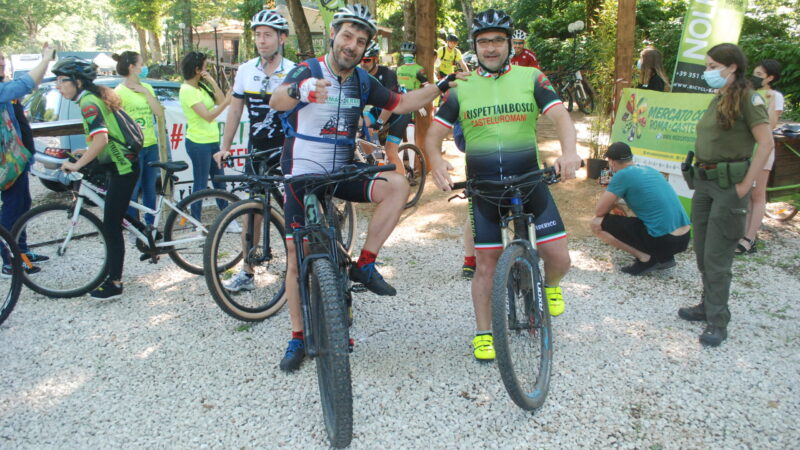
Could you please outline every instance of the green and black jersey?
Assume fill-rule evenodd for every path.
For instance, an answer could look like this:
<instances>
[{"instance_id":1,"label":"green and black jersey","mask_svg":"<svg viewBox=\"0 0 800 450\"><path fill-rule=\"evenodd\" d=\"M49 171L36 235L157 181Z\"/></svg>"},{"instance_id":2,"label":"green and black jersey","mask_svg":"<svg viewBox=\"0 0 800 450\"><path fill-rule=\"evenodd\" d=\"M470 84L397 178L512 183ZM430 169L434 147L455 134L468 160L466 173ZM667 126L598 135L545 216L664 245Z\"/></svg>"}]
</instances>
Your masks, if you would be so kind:
<instances>
[{"instance_id":1,"label":"green and black jersey","mask_svg":"<svg viewBox=\"0 0 800 450\"><path fill-rule=\"evenodd\" d=\"M124 136L120 130L115 117L104 101L88 91L83 91L78 100L79 105L83 119L84 130L87 137L87 142L91 142L94 137L102 133L107 133L110 140L97 157L98 162L105 166L113 165L121 176L132 172L132 161L126 155L127 151L124 147L111 139L113 137L121 142L125 141Z\"/></svg>"}]
</instances>

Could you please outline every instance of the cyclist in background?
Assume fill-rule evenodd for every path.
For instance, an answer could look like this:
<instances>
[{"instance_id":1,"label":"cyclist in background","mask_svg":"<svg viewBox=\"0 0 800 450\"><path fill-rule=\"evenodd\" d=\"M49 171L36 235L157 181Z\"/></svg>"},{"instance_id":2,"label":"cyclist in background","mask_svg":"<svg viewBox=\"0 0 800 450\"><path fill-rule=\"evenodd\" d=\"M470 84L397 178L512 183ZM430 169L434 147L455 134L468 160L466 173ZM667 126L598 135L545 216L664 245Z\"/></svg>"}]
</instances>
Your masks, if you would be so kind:
<instances>
[{"instance_id":1,"label":"cyclist in background","mask_svg":"<svg viewBox=\"0 0 800 450\"><path fill-rule=\"evenodd\" d=\"M230 155L232 142L239 127L245 103L249 114L249 134L248 153L272 149L283 145L285 137L278 112L269 107L269 101L274 90L280 85L291 70L295 67L295 63L282 57L281 52L289 31L288 21L280 14L272 10L262 10L253 16L251 22L256 48L259 56L246 62L240 66L235 77L233 88L233 95L226 120L220 151L214 154L214 160L221 169L225 159ZM223 284L224 288L231 292L255 289L254 268L244 262L239 273ZM266 155L256 159L256 168L248 158L245 168L246 173L255 174L259 167L269 167L279 163L280 151L272 155ZM254 215L254 242L259 242L263 216ZM241 233L244 247L247 228L247 221Z\"/></svg>"},{"instance_id":2,"label":"cyclist in background","mask_svg":"<svg viewBox=\"0 0 800 450\"><path fill-rule=\"evenodd\" d=\"M416 45L411 42L404 42L401 46L400 51L404 62L396 69L398 84L403 87L406 91L410 91L428 84L428 79L425 73L424 68L415 61Z\"/></svg>"},{"instance_id":3,"label":"cyclist in background","mask_svg":"<svg viewBox=\"0 0 800 450\"><path fill-rule=\"evenodd\" d=\"M469 72L468 68L463 60L463 56L461 52L457 47L458 39L454 34L448 34L446 40L447 44L437 50L437 58L435 63L438 73L438 78L440 79L458 71Z\"/></svg>"},{"instance_id":4,"label":"cyclist in background","mask_svg":"<svg viewBox=\"0 0 800 450\"><path fill-rule=\"evenodd\" d=\"M72 57L60 59L51 70L56 76L56 87L63 97L79 104L82 116L87 142L89 146L76 162L65 162L62 166L63 172L76 172L96 159L107 173L105 204L103 211L103 226L109 252L109 276L102 285L90 293L91 298L108 299L120 297L123 291L122 276L125 251L125 245L122 232L122 222L128 207L134 187L139 177L139 164L138 155L129 152L120 142L125 142L125 138L119 128L114 111L121 109L121 99L113 89L93 84L97 74L97 66L87 61Z\"/></svg>"},{"instance_id":5,"label":"cyclist in background","mask_svg":"<svg viewBox=\"0 0 800 450\"><path fill-rule=\"evenodd\" d=\"M528 34L520 29L514 31L511 37L513 49L513 55L511 59L511 64L514 65L529 67L540 69L540 66L538 60L533 52L524 47Z\"/></svg>"},{"instance_id":6,"label":"cyclist in background","mask_svg":"<svg viewBox=\"0 0 800 450\"><path fill-rule=\"evenodd\" d=\"M467 178L495 180L539 170L540 163L536 141L536 126L539 113L546 115L554 122L561 144L562 154L555 163L555 169L565 179L573 179L581 161L576 149L576 133L568 113L544 74L536 68L510 66L512 19L502 11L489 9L475 16L470 32L480 66L474 75L446 94L444 104L439 109L429 130L425 147L431 166L431 174L437 186L446 191L451 190L452 182L440 152L442 141L457 120L461 119L466 145ZM498 259L503 250L500 225L502 209L483 198L470 198L470 208L477 263L477 269L472 282L472 294L476 317L477 332L473 342L473 356L479 360L492 360L495 356L491 327L491 299L492 279ZM524 208L535 215L537 248L544 262L545 292L551 314L557 316L563 312L564 302L559 282L569 269L570 263L565 229L547 185L539 183L525 198Z\"/></svg>"},{"instance_id":7,"label":"cyclist in background","mask_svg":"<svg viewBox=\"0 0 800 450\"><path fill-rule=\"evenodd\" d=\"M408 126L411 121L411 114L405 114L401 115L393 114L391 110L374 107L364 114L370 128L376 131L381 130L387 121L389 125L389 130L384 150L390 163L396 165L396 171L405 176L404 166L398 154L398 149ZM398 77L390 68L378 64L380 49L376 42L372 42L365 53L361 61L361 67L378 80L382 86L394 92L399 93Z\"/></svg>"}]
</instances>

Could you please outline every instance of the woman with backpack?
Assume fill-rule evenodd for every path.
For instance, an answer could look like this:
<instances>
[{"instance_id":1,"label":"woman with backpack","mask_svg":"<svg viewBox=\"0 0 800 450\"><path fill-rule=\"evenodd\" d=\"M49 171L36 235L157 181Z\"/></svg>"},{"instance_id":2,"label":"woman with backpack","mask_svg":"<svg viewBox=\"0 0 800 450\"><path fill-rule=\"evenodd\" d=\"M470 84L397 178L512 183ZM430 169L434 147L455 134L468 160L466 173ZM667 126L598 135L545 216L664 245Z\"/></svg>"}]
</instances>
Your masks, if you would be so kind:
<instances>
[{"instance_id":1,"label":"woman with backpack","mask_svg":"<svg viewBox=\"0 0 800 450\"><path fill-rule=\"evenodd\" d=\"M90 293L91 298L108 299L120 297L123 290L122 277L125 249L125 245L122 232L122 222L139 175L138 154L127 149L125 137L120 130L115 113L122 109L120 98L113 89L93 84L97 74L97 66L80 58L68 57L60 60L53 66L52 71L56 76L56 87L63 97L79 104L83 120L88 147L76 162L67 162L62 165L62 170L66 172L78 171L96 159L107 172L106 193L103 221L103 225L109 249L109 276L102 285Z\"/></svg>"},{"instance_id":2,"label":"woman with backpack","mask_svg":"<svg viewBox=\"0 0 800 450\"><path fill-rule=\"evenodd\" d=\"M213 161L213 155L220 151L220 128L215 119L225 110L231 100L231 93L227 97L207 70L207 56L199 52L190 52L183 59L181 64L182 74L185 80L180 89L179 96L181 107L187 119L186 150L192 164L193 178L193 193L207 188L209 176L213 179L214 175L221 175L224 171ZM201 204L192 205L191 213L195 218L199 218ZM215 188L224 189L226 184L213 182ZM225 204L219 204L221 210Z\"/></svg>"},{"instance_id":3,"label":"woman with backpack","mask_svg":"<svg viewBox=\"0 0 800 450\"><path fill-rule=\"evenodd\" d=\"M164 114L164 109L159 102L151 85L140 81L148 75L148 68L144 64L143 58L137 53L132 51L126 51L119 54L113 54L112 58L117 62L116 69L117 73L126 79L114 89L121 99L123 109L141 126L144 137L143 148L139 154L140 175L132 195L133 200L137 200L140 190L142 194L142 204L150 209L155 209L156 185L159 172L157 168L149 167L148 163L160 161L158 143L154 119L155 115L163 120ZM152 225L154 221L154 216L150 214L145 214L145 223ZM139 218L138 210L129 207L128 214L132 217Z\"/></svg>"}]
</instances>

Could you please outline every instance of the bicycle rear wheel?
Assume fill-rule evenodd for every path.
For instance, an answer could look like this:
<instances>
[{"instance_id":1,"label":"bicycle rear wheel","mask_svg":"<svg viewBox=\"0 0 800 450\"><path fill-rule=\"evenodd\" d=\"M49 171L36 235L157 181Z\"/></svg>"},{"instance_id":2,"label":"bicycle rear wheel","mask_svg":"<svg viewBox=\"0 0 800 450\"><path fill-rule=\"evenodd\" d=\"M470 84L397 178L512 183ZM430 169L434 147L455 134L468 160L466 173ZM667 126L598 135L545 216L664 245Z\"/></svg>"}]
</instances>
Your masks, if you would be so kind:
<instances>
[{"instance_id":1,"label":"bicycle rear wheel","mask_svg":"<svg viewBox=\"0 0 800 450\"><path fill-rule=\"evenodd\" d=\"M314 260L311 266L308 279L312 323L310 324L317 353L316 363L322 410L327 434L331 445L338 448L346 447L350 444L352 437L352 396L351 375L348 349L349 341L345 302L337 282L336 272L331 261L325 258Z\"/></svg>"},{"instance_id":2,"label":"bicycle rear wheel","mask_svg":"<svg viewBox=\"0 0 800 450\"><path fill-rule=\"evenodd\" d=\"M12 232L14 242L26 242L29 250L49 257L48 261L42 263L40 272L29 274L23 270L22 277L23 283L36 292L50 297L67 298L83 295L99 286L108 274L108 245L101 220L88 210L82 208L76 222L72 223L74 205L54 204L39 205L30 210L19 218Z\"/></svg>"},{"instance_id":3,"label":"bicycle rear wheel","mask_svg":"<svg viewBox=\"0 0 800 450\"><path fill-rule=\"evenodd\" d=\"M355 204L351 202L334 198L332 203L336 209L336 216L341 242L348 253L351 253L356 241L357 219Z\"/></svg>"},{"instance_id":4,"label":"bicycle rear wheel","mask_svg":"<svg viewBox=\"0 0 800 450\"><path fill-rule=\"evenodd\" d=\"M423 153L415 144L404 144L399 147L398 152L405 169L406 178L410 187L410 192L408 200L405 206L406 209L415 205L419 200L423 192L425 184L427 172L427 167L425 158Z\"/></svg>"},{"instance_id":5,"label":"bicycle rear wheel","mask_svg":"<svg viewBox=\"0 0 800 450\"><path fill-rule=\"evenodd\" d=\"M21 291L22 281L22 269L20 253L12 236L6 229L0 226L0 251L3 257L5 267L7 262L9 273L3 273L0 279L0 325L6 320L14 308L18 300Z\"/></svg>"},{"instance_id":6,"label":"bicycle rear wheel","mask_svg":"<svg viewBox=\"0 0 800 450\"><path fill-rule=\"evenodd\" d=\"M170 211L165 222L164 235L164 242L173 242L172 249L169 253L170 258L181 268L193 274L203 275L203 248L209 231L222 210L230 204L239 200L237 196L227 191L219 189L207 189L195 192L179 202L174 209ZM202 223L200 227L194 224L189 218L190 216Z\"/></svg>"},{"instance_id":7,"label":"bicycle rear wheel","mask_svg":"<svg viewBox=\"0 0 800 450\"><path fill-rule=\"evenodd\" d=\"M210 230L204 249L204 272L207 286L218 306L230 316L243 321L261 321L275 314L286 303L285 290L285 281L287 257L283 221L282 216L271 207L268 213L270 259L262 261L263 225L258 228L258 238L248 231L246 237L240 232L231 232L231 223L237 223L240 229L252 230L250 216L264 219L263 203L253 200L244 200L230 205L220 215ZM253 288L236 292L229 291L224 284L236 274L235 266L242 259L246 260L254 270ZM242 256L244 247L250 247L246 259Z\"/></svg>"},{"instance_id":8,"label":"bicycle rear wheel","mask_svg":"<svg viewBox=\"0 0 800 450\"><path fill-rule=\"evenodd\" d=\"M574 88L575 99L578 107L584 114L591 114L594 110L595 106L593 94L589 87L588 83L584 80L579 80L579 84Z\"/></svg>"},{"instance_id":9,"label":"bicycle rear wheel","mask_svg":"<svg viewBox=\"0 0 800 450\"><path fill-rule=\"evenodd\" d=\"M512 400L522 409L533 410L542 406L548 393L552 361L552 337L550 317L538 264L538 255L529 251L523 244L512 243L503 252L498 262L494 276L492 294L492 323L497 363L504 385Z\"/></svg>"}]
</instances>

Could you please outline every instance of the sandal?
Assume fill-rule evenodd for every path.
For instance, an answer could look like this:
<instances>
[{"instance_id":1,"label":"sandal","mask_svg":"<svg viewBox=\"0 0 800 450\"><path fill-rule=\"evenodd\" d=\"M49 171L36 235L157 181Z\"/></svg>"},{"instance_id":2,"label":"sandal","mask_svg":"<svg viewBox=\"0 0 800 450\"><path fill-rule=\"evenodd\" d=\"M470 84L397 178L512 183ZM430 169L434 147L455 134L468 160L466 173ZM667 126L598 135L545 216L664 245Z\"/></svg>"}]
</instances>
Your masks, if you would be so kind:
<instances>
[{"instance_id":1,"label":"sandal","mask_svg":"<svg viewBox=\"0 0 800 450\"><path fill-rule=\"evenodd\" d=\"M756 250L755 245L756 239L752 240L745 238L741 238L735 250L735 254L740 255L748 253L754 253Z\"/></svg>"}]
</instances>

